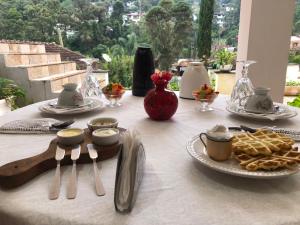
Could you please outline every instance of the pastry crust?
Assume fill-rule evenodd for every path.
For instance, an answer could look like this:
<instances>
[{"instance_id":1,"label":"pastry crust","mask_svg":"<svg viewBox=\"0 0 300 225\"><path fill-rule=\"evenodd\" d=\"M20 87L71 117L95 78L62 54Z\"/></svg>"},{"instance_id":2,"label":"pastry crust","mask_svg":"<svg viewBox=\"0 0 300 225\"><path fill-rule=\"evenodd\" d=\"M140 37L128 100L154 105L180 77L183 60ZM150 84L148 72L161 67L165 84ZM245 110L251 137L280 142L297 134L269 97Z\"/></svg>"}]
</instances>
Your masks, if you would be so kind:
<instances>
[{"instance_id":1,"label":"pastry crust","mask_svg":"<svg viewBox=\"0 0 300 225\"><path fill-rule=\"evenodd\" d=\"M239 134L234 136L233 141L233 148L234 158L239 162L241 167L249 171L265 170L269 171L274 170L285 168L290 169L295 169L300 161L300 152L298 152L298 148L293 148L294 140L282 134L279 134L269 130L264 130L262 129L252 134L250 133L245 133Z\"/></svg>"}]
</instances>

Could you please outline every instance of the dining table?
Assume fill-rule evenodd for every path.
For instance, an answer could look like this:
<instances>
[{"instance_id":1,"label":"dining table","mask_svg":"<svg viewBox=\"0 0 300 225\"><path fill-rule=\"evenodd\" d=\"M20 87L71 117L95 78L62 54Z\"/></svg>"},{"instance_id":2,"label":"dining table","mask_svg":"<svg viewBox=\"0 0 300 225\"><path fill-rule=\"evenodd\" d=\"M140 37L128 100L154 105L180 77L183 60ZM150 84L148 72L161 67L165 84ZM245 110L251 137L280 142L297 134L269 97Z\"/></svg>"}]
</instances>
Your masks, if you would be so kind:
<instances>
[{"instance_id":1,"label":"dining table","mask_svg":"<svg viewBox=\"0 0 300 225\"><path fill-rule=\"evenodd\" d=\"M71 127L86 128L88 120L98 117L115 117L119 122L119 127L138 131L145 149L146 157L144 175L133 209L130 213L120 213L115 210L114 201L114 193L117 162L117 156L98 163L102 181L106 191L106 195L98 197L95 193L92 163L78 165L78 191L75 199L67 199L66 193L68 181L73 166L62 166L60 197L55 200L48 200L49 189L55 173L55 169L49 170L20 186L12 189L0 188L0 225L177 225L278 225L300 225L300 173L286 177L274 179L259 179L239 177L215 171L200 164L189 155L186 148L189 140L195 136L217 125L223 125L227 127L244 125L252 127L274 126L295 129L299 129L300 119L299 109L297 116L286 120L258 120L240 117L226 111L226 106L229 96L219 95L211 106L215 109L209 112L201 112L197 110L199 102L192 100L178 98L178 108L171 120L161 121L154 121L149 118L144 109L144 98L134 96L128 90L121 100L121 106L75 115L48 115L40 112L38 107L46 102L35 103L8 113L0 117L0 125L13 120L18 120L40 118L53 118L63 120L74 118L75 122ZM39 154L47 149L50 141L57 136L53 134L0 134L0 167L13 161L33 156Z\"/></svg>"}]
</instances>

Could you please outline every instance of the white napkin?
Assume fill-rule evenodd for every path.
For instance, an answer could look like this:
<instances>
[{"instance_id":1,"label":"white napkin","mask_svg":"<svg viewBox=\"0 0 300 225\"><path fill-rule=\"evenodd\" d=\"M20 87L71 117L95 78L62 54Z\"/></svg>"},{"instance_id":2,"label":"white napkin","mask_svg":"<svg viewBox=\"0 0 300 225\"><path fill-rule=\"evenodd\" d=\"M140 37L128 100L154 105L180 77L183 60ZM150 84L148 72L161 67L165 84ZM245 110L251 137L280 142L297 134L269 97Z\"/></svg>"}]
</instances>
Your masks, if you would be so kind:
<instances>
[{"instance_id":1,"label":"white napkin","mask_svg":"<svg viewBox=\"0 0 300 225\"><path fill-rule=\"evenodd\" d=\"M135 131L126 131L122 137L123 147L120 153L118 163L116 179L115 192L115 205L117 210L121 212L128 212L132 209L136 196L137 192L143 176L143 170L145 158L145 154L143 146L142 146L138 132L134 130Z\"/></svg>"},{"instance_id":2,"label":"white napkin","mask_svg":"<svg viewBox=\"0 0 300 225\"><path fill-rule=\"evenodd\" d=\"M51 127L53 123L59 122L60 121L55 119L49 118L44 118L42 119L37 119L17 120L8 122L4 124L0 127L0 133L13 134L35 134L50 133L50 127Z\"/></svg>"}]
</instances>

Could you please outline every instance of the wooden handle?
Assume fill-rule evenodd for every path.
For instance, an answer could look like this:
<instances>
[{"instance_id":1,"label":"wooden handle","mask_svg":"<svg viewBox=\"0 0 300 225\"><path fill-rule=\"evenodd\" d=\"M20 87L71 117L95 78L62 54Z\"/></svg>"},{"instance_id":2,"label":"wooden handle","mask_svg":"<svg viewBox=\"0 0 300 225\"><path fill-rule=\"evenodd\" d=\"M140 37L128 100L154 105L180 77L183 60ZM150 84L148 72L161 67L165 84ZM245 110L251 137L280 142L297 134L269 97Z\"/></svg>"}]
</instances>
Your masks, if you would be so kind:
<instances>
[{"instance_id":1,"label":"wooden handle","mask_svg":"<svg viewBox=\"0 0 300 225\"><path fill-rule=\"evenodd\" d=\"M0 169L0 183L2 187L6 188L10 188L18 186L22 184L36 176L48 170L48 169L55 168L57 163L53 156L55 155L56 145L56 141L52 141L50 144L48 149L44 152L38 155L31 157L19 160L3 165Z\"/></svg>"},{"instance_id":2,"label":"wooden handle","mask_svg":"<svg viewBox=\"0 0 300 225\"><path fill-rule=\"evenodd\" d=\"M57 165L54 178L50 188L49 197L50 200L54 200L58 198L59 197L60 187L60 164L58 161Z\"/></svg>"},{"instance_id":3,"label":"wooden handle","mask_svg":"<svg viewBox=\"0 0 300 225\"><path fill-rule=\"evenodd\" d=\"M55 152L56 146L54 150L54 147L52 151L50 151L48 150L38 155L31 157L15 161L7 164L1 167L0 168L0 177L1 175L10 176L14 176L22 173L25 171L27 171L36 166L47 159L48 159L52 158L54 163L54 168L56 164L56 160L53 157L53 151L55 155Z\"/></svg>"},{"instance_id":4,"label":"wooden handle","mask_svg":"<svg viewBox=\"0 0 300 225\"><path fill-rule=\"evenodd\" d=\"M50 142L48 149L44 152L36 156L20 160L6 164L0 167L0 187L8 189L20 186L40 174L48 170L55 168L57 164L55 157L56 150L57 144L57 137ZM121 146L121 143L117 143L110 146L103 146L97 147L97 151L101 151L101 157L97 157L97 161L106 159L114 157L118 152ZM90 130L86 129L85 132L85 137L84 141L81 145L81 154L79 158L76 163L78 164L91 162L87 149L86 145L92 143ZM65 150L66 150L64 159L60 163L61 166L68 165L72 165L72 161L70 158L71 152L71 148L66 146ZM126 130L122 128L118 128L122 133Z\"/></svg>"},{"instance_id":5,"label":"wooden handle","mask_svg":"<svg viewBox=\"0 0 300 225\"><path fill-rule=\"evenodd\" d=\"M105 190L102 182L100 178L100 173L97 167L96 161L94 160L93 160L94 176L95 178L96 192L97 195L101 196L105 195Z\"/></svg>"},{"instance_id":6,"label":"wooden handle","mask_svg":"<svg viewBox=\"0 0 300 225\"><path fill-rule=\"evenodd\" d=\"M77 190L77 182L76 165L76 161L73 161L72 171L71 174L69 182L67 189L67 197L68 199L72 199L76 198Z\"/></svg>"}]
</instances>

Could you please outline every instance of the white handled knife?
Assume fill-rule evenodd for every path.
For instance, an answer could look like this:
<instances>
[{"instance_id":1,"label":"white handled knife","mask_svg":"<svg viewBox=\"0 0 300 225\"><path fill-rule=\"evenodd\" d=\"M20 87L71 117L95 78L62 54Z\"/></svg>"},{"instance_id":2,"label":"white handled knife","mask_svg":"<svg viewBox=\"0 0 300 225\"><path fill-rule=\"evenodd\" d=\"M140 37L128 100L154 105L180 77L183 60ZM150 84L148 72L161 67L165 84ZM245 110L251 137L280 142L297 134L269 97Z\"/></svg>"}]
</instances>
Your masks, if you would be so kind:
<instances>
[{"instance_id":1,"label":"white handled knife","mask_svg":"<svg viewBox=\"0 0 300 225\"><path fill-rule=\"evenodd\" d=\"M77 180L76 165L76 161L80 156L80 146L76 146L72 151L71 154L71 158L73 162L72 170L71 175L67 189L67 197L68 199L72 199L76 198L77 190Z\"/></svg>"},{"instance_id":2,"label":"white handled knife","mask_svg":"<svg viewBox=\"0 0 300 225\"><path fill-rule=\"evenodd\" d=\"M100 178L100 173L97 167L96 160L98 156L97 150L94 148L93 144L88 144L87 146L90 158L93 160L94 176L95 180L96 192L97 195L101 196L105 195L105 191L104 187Z\"/></svg>"},{"instance_id":3,"label":"white handled knife","mask_svg":"<svg viewBox=\"0 0 300 225\"><path fill-rule=\"evenodd\" d=\"M58 198L59 197L60 187L60 161L64 158L65 154L65 150L60 148L61 147L57 146L55 158L57 162L57 165L54 178L52 184L50 188L49 197L50 200L54 200Z\"/></svg>"}]
</instances>

